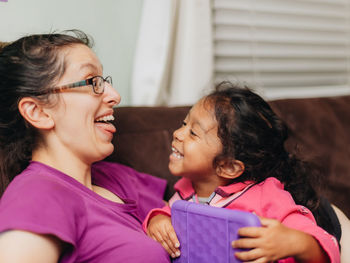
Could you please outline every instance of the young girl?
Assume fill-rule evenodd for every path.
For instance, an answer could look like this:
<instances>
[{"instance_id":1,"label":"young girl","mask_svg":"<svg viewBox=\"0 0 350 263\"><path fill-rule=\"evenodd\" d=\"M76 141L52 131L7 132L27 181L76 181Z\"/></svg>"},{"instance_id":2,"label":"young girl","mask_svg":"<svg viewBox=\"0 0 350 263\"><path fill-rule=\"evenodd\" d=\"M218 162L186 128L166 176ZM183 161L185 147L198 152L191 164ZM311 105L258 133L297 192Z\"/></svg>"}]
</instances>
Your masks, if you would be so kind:
<instances>
[{"instance_id":1,"label":"young girl","mask_svg":"<svg viewBox=\"0 0 350 263\"><path fill-rule=\"evenodd\" d=\"M169 167L173 175L183 177L175 185L176 194L169 200L169 205L161 209L155 209L150 212L144 223L144 228L150 237L161 243L172 257L180 256L180 245L170 221L170 208L174 201L181 199L231 209L238 209L256 213L261 219L262 227L240 228L239 233L242 238L232 243L233 247L252 249L248 251L235 253L239 260L253 262L268 262L285 258L281 262L307 261L318 262L339 262L339 249L335 238L316 225L313 215L305 206L314 211L319 203L316 193L311 186L307 175L300 162L287 153L283 145L287 137L287 128L263 99L250 90L233 87L231 83L221 83L214 92L200 100L190 111L184 121L182 127L174 132Z\"/></svg>"}]
</instances>

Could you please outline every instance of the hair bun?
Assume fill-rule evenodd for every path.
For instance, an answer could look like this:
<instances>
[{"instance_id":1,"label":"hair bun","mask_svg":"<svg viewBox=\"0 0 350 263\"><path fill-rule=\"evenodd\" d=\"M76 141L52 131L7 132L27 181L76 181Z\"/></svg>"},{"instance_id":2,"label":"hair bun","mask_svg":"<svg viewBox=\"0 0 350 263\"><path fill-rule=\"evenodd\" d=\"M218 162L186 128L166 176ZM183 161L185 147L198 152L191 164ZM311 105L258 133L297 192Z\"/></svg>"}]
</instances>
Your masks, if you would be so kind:
<instances>
[{"instance_id":1,"label":"hair bun","mask_svg":"<svg viewBox=\"0 0 350 263\"><path fill-rule=\"evenodd\" d=\"M0 54L2 52L3 48L9 44L11 43L8 42L0 42Z\"/></svg>"}]
</instances>

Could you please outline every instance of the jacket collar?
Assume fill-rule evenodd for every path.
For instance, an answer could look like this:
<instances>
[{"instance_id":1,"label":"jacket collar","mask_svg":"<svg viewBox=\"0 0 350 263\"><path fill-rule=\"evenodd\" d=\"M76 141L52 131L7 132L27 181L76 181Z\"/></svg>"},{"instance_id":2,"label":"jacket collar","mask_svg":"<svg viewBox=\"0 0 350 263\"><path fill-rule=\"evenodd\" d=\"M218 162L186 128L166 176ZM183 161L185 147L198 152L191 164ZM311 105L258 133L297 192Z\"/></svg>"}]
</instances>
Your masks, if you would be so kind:
<instances>
[{"instance_id":1,"label":"jacket collar","mask_svg":"<svg viewBox=\"0 0 350 263\"><path fill-rule=\"evenodd\" d=\"M253 181L246 181L244 182L232 183L232 184L225 186L220 186L215 190L216 194L220 195L222 197L227 197L232 195L245 189L245 188L253 183ZM181 178L174 186L174 188L181 196L184 200L188 200L189 199L194 195L195 195L195 191L190 180L186 178Z\"/></svg>"}]
</instances>

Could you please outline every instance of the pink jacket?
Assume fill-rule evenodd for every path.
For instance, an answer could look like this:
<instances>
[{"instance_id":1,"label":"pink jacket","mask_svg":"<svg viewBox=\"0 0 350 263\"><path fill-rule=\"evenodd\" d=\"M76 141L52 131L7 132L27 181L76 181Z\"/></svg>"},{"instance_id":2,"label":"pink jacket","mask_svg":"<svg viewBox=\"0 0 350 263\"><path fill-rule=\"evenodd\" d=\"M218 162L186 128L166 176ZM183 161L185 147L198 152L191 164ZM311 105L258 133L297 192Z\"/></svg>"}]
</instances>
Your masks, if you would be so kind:
<instances>
[{"instance_id":1,"label":"pink jacket","mask_svg":"<svg viewBox=\"0 0 350 263\"><path fill-rule=\"evenodd\" d=\"M311 212L305 207L300 205L296 205L290 193L284 190L283 184L275 178L269 177L264 182L257 184L250 182L236 183L226 186L220 186L215 190L215 194L211 199L208 204L212 206L221 207L246 211L253 212L259 216L275 219L279 221L286 226L308 233L316 239L330 258L330 262L335 263L340 262L340 254L338 244L335 238L317 225ZM177 192L173 196L169 201L169 206L151 210L144 221L143 226L145 232L149 221L155 215L160 214L171 215L171 206L177 200L187 200L192 202L196 199L196 195L191 183L187 178L182 178L176 183L174 187ZM278 262L295 262L292 257Z\"/></svg>"}]
</instances>

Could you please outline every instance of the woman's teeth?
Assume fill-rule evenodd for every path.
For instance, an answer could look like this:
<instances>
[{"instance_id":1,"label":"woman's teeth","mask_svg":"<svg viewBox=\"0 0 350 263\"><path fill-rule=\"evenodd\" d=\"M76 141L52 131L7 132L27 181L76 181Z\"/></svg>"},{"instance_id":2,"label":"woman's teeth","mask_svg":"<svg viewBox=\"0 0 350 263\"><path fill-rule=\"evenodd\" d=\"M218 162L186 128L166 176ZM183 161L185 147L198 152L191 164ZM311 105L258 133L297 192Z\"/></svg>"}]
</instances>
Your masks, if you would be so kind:
<instances>
[{"instance_id":1,"label":"woman's teeth","mask_svg":"<svg viewBox=\"0 0 350 263\"><path fill-rule=\"evenodd\" d=\"M172 156L173 156L178 159L184 158L183 157L183 155L177 150L173 147L172 148Z\"/></svg>"},{"instance_id":2,"label":"woman's teeth","mask_svg":"<svg viewBox=\"0 0 350 263\"><path fill-rule=\"evenodd\" d=\"M114 116L112 115L107 115L109 116L104 116L96 119L95 121L100 122L101 121L105 122L112 121L114 120Z\"/></svg>"}]
</instances>

